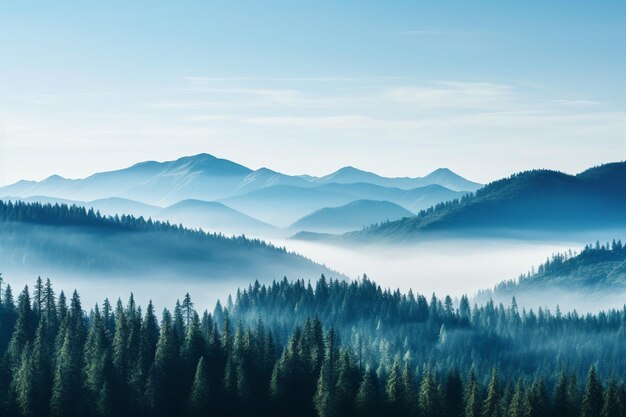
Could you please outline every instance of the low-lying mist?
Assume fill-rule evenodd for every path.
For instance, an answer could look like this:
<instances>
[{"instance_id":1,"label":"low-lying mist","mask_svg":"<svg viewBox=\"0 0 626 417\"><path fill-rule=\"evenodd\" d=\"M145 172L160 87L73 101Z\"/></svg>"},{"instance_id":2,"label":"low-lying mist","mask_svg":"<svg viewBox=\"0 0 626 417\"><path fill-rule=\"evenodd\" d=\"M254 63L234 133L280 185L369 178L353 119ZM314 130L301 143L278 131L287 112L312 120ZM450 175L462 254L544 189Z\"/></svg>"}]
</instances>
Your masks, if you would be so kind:
<instances>
[{"instance_id":1,"label":"low-lying mist","mask_svg":"<svg viewBox=\"0 0 626 417\"><path fill-rule=\"evenodd\" d=\"M503 280L514 279L542 263L553 254L573 250L579 251L585 245L581 239L540 241L489 239L448 239L419 242L408 246L372 246L351 248L326 245L318 242L302 241L275 242L319 262L324 262L332 268L354 279L364 274L384 287L399 288L403 291L411 290L428 295L435 293L440 297L448 294L456 298L466 294L472 296L481 290L490 289ZM611 308L619 308L624 305L624 298L619 294L611 297L606 294L575 294L562 291L551 291L545 290L533 296L529 294L518 298L518 305L529 307L547 306L553 311L558 304L562 310L595 311ZM511 301L511 297L496 300L508 305Z\"/></svg>"},{"instance_id":2,"label":"low-lying mist","mask_svg":"<svg viewBox=\"0 0 626 417\"><path fill-rule=\"evenodd\" d=\"M383 287L398 288L405 292L409 289L430 296L433 292L442 297L448 294L456 298L464 294L472 296L481 290L490 289L503 280L514 279L543 262L554 253L580 249L585 245L581 239L540 241L492 239L452 239L425 241L403 246L338 247L316 242L273 239L272 243L303 255L355 280L365 274ZM284 270L270 259L257 273L235 274L224 271L212 270L209 264L205 274L186 273L185 268L167 268L158 273L153 265L145 265L147 273L142 273L140 267L127 272L118 268L112 273L95 270L83 272L74 268L63 269L57 264L53 268L40 265L26 269L1 262L0 271L17 292L25 285L32 286L38 274L52 280L57 291L63 290L68 294L77 288L87 309L107 297L112 301L122 298L124 302L132 291L139 303L145 305L151 298L158 309L171 306L189 292L198 310L212 309L219 298L225 305L228 295L235 295L237 288L246 287L256 279L265 284L281 279L286 275L288 279L317 279L323 271L315 272L312 268L299 276ZM624 304L622 295L575 294L545 290L533 295L516 296L520 307L548 306L553 312L557 303L563 311L575 309L581 312L618 308ZM512 297L507 296L496 300L509 305ZM23 262L29 263L27 253ZM177 265L185 266L182 259Z\"/></svg>"}]
</instances>

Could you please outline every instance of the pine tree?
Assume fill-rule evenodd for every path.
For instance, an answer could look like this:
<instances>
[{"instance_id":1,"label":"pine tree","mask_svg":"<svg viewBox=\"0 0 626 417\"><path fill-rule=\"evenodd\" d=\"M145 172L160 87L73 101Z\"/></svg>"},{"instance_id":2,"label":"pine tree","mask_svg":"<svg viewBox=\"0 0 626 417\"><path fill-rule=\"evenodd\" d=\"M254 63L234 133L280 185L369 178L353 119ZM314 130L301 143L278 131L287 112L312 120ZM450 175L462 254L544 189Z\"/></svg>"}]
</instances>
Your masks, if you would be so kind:
<instances>
[{"instance_id":1,"label":"pine tree","mask_svg":"<svg viewBox=\"0 0 626 417\"><path fill-rule=\"evenodd\" d=\"M83 314L78 293L74 291L69 310L64 316L64 330L62 334L62 342L57 356L50 408L52 417L78 417L84 415L83 408L83 388L84 384L83 377L83 353L82 349L84 336ZM60 301L60 305L65 304Z\"/></svg>"},{"instance_id":2,"label":"pine tree","mask_svg":"<svg viewBox=\"0 0 626 417\"><path fill-rule=\"evenodd\" d=\"M477 378L474 370L472 369L470 373L469 379L467 385L466 398L465 417L480 417L480 405L479 390Z\"/></svg>"},{"instance_id":3,"label":"pine tree","mask_svg":"<svg viewBox=\"0 0 626 417\"><path fill-rule=\"evenodd\" d=\"M314 398L314 405L318 417L333 417L338 415L336 412L336 406L335 401L336 401L334 385L332 375L329 364L325 362L322 366Z\"/></svg>"},{"instance_id":4,"label":"pine tree","mask_svg":"<svg viewBox=\"0 0 626 417\"><path fill-rule=\"evenodd\" d=\"M26 341L21 357L21 362L15 371L14 382L17 404L22 416L28 417L35 416L35 395L36 386L34 385L35 379L34 374L36 370L34 369L32 364L30 343Z\"/></svg>"},{"instance_id":5,"label":"pine tree","mask_svg":"<svg viewBox=\"0 0 626 417\"><path fill-rule=\"evenodd\" d=\"M422 417L437 417L443 415L442 406L439 399L437 387L434 377L431 371L427 369L424 374L419 389L419 415Z\"/></svg>"},{"instance_id":6,"label":"pine tree","mask_svg":"<svg viewBox=\"0 0 626 417\"><path fill-rule=\"evenodd\" d=\"M88 333L85 345L85 384L91 403L95 405L96 415L102 417L112 415L112 408L111 387L115 385L114 380L114 368L112 359L111 349L104 320L100 313L99 307L96 305L92 320L91 326Z\"/></svg>"},{"instance_id":7,"label":"pine tree","mask_svg":"<svg viewBox=\"0 0 626 417\"><path fill-rule=\"evenodd\" d=\"M177 381L179 365L178 348L175 342L173 326L168 312L164 311L161 331L157 345L154 363L148 384L148 402L154 415L161 416L166 416L177 415L180 404L177 403L178 389L172 389L171 381Z\"/></svg>"},{"instance_id":8,"label":"pine tree","mask_svg":"<svg viewBox=\"0 0 626 417\"><path fill-rule=\"evenodd\" d=\"M445 412L446 417L458 417L463 415L463 383L460 375L457 369L449 372L446 379L444 403L446 414Z\"/></svg>"},{"instance_id":9,"label":"pine tree","mask_svg":"<svg viewBox=\"0 0 626 417\"><path fill-rule=\"evenodd\" d=\"M586 383L585 389L582 400L581 411L581 417L601 417L601 415L603 404L603 390L596 373L595 367L592 365L589 370Z\"/></svg>"},{"instance_id":10,"label":"pine tree","mask_svg":"<svg viewBox=\"0 0 626 417\"><path fill-rule=\"evenodd\" d=\"M356 389L353 384L353 366L351 362L350 354L346 351L341 351L338 366L337 380L335 384L335 406L336 414L340 416L354 416L354 397Z\"/></svg>"},{"instance_id":11,"label":"pine tree","mask_svg":"<svg viewBox=\"0 0 626 417\"><path fill-rule=\"evenodd\" d=\"M508 407L507 413L507 417L526 417L528 412L528 408L527 399L525 393L524 387L521 381L518 381L515 387L511 401Z\"/></svg>"},{"instance_id":12,"label":"pine tree","mask_svg":"<svg viewBox=\"0 0 626 417\"><path fill-rule=\"evenodd\" d=\"M16 367L20 365L23 350L28 342L32 341L32 337L34 330L34 320L28 288L27 285L18 297L17 319L8 350L12 366Z\"/></svg>"},{"instance_id":13,"label":"pine tree","mask_svg":"<svg viewBox=\"0 0 626 417\"><path fill-rule=\"evenodd\" d=\"M140 359L142 378L144 382L147 378L150 367L154 361L157 343L159 338L159 328L152 301L151 299L146 310L146 315L142 325L141 336Z\"/></svg>"},{"instance_id":14,"label":"pine tree","mask_svg":"<svg viewBox=\"0 0 626 417\"><path fill-rule=\"evenodd\" d=\"M386 407L387 411L390 416L403 415L407 412L407 406L405 403L406 396L404 392L404 386L401 375L398 356L396 356L388 377L385 388L385 393Z\"/></svg>"},{"instance_id":15,"label":"pine tree","mask_svg":"<svg viewBox=\"0 0 626 417\"><path fill-rule=\"evenodd\" d=\"M189 325L195 312L193 308L194 304L191 300L189 293L186 293L182 304L182 311L186 326L190 326Z\"/></svg>"},{"instance_id":16,"label":"pine tree","mask_svg":"<svg viewBox=\"0 0 626 417\"><path fill-rule=\"evenodd\" d=\"M128 397L129 391L128 385L130 369L129 368L128 347L129 329L127 317L120 299L118 299L115 314L115 330L112 347L112 361L115 372L115 383L108 388L113 388L113 406L116 414L120 414L126 408L130 398Z\"/></svg>"},{"instance_id":17,"label":"pine tree","mask_svg":"<svg viewBox=\"0 0 626 417\"><path fill-rule=\"evenodd\" d=\"M201 357L198 361L192 386L190 395L188 409L189 407L189 413L191 417L199 417L207 415L210 409L209 382L208 383L207 369L204 357Z\"/></svg>"},{"instance_id":18,"label":"pine tree","mask_svg":"<svg viewBox=\"0 0 626 417\"><path fill-rule=\"evenodd\" d=\"M487 389L487 396L483 403L482 412L483 417L496 417L500 416L499 404L500 402L500 396L498 384L498 378L497 369L493 367Z\"/></svg>"},{"instance_id":19,"label":"pine tree","mask_svg":"<svg viewBox=\"0 0 626 417\"><path fill-rule=\"evenodd\" d=\"M620 417L624 416L624 404L621 403L620 394L620 390L619 386L617 382L614 378L611 378L608 383L604 395L604 399L601 417Z\"/></svg>"},{"instance_id":20,"label":"pine tree","mask_svg":"<svg viewBox=\"0 0 626 417\"><path fill-rule=\"evenodd\" d=\"M574 414L576 406L572 401L573 399L570 392L570 383L569 379L564 372L561 372L556 386L554 391L553 400L553 406L552 415L555 417L567 417Z\"/></svg>"},{"instance_id":21,"label":"pine tree","mask_svg":"<svg viewBox=\"0 0 626 417\"><path fill-rule=\"evenodd\" d=\"M43 303L44 303L42 315L46 320L47 324L46 329L46 335L44 343L50 346L54 343L59 326L59 322L57 308L55 300L55 294L49 277L46 281L44 290Z\"/></svg>"},{"instance_id":22,"label":"pine tree","mask_svg":"<svg viewBox=\"0 0 626 417\"><path fill-rule=\"evenodd\" d=\"M376 375L373 371L367 370L364 374L357 393L355 403L356 415L359 417L376 417L380 416L380 404L378 382Z\"/></svg>"},{"instance_id":23,"label":"pine tree","mask_svg":"<svg viewBox=\"0 0 626 417\"><path fill-rule=\"evenodd\" d=\"M539 377L534 382L530 388L527 395L528 401L528 412L530 417L548 417L550 414L550 405L549 398L546 392L544 377Z\"/></svg>"},{"instance_id":24,"label":"pine tree","mask_svg":"<svg viewBox=\"0 0 626 417\"><path fill-rule=\"evenodd\" d=\"M40 276L38 276L35 285L34 289L33 310L37 316L37 317L41 317L42 311L44 307L44 296L45 298L44 291L45 293L43 282Z\"/></svg>"},{"instance_id":25,"label":"pine tree","mask_svg":"<svg viewBox=\"0 0 626 417\"><path fill-rule=\"evenodd\" d=\"M205 340L201 331L199 318L196 312L194 311L188 325L182 349L182 355L186 376L187 382L190 386L193 381L194 376L197 365L200 358L205 355L206 347Z\"/></svg>"}]
</instances>

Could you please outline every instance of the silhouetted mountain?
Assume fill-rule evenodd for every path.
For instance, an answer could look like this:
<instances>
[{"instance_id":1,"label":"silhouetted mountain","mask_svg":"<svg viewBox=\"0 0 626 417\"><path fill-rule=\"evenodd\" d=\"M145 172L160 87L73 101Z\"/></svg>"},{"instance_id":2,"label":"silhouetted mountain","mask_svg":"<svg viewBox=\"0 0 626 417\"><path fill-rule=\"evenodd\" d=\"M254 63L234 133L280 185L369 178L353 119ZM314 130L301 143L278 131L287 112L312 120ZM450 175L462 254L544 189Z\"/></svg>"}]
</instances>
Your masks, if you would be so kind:
<instances>
[{"instance_id":1,"label":"silhouetted mountain","mask_svg":"<svg viewBox=\"0 0 626 417\"><path fill-rule=\"evenodd\" d=\"M289 227L293 230L334 233L338 233L353 230L357 230L365 226L384 221L390 221L399 219L405 217L413 216L414 214L398 205L387 201L361 200L357 200L339 207L325 208L316 211L298 220Z\"/></svg>"},{"instance_id":2,"label":"silhouetted mountain","mask_svg":"<svg viewBox=\"0 0 626 417\"><path fill-rule=\"evenodd\" d=\"M391 178L383 177L373 173L365 171L349 166L346 166L329 175L315 179L315 182L324 184L331 183L347 184L352 183L367 183L387 187L393 187L407 190L430 185L437 184L455 191L475 191L483 185L469 181L446 168L441 168L434 171L425 177L417 178L403 177Z\"/></svg>"},{"instance_id":3,"label":"silhouetted mountain","mask_svg":"<svg viewBox=\"0 0 626 417\"><path fill-rule=\"evenodd\" d=\"M463 197L468 192L459 192L448 189L439 185L430 185L409 190L364 183L354 183L346 184L330 183L320 187L317 189L341 193L350 196L350 201L358 199L362 199L384 201L389 201L399 205L406 209L415 213L439 203Z\"/></svg>"},{"instance_id":4,"label":"silhouetted mountain","mask_svg":"<svg viewBox=\"0 0 626 417\"><path fill-rule=\"evenodd\" d=\"M344 237L352 239L411 239L430 233L503 235L527 235L535 238L539 232L577 232L626 227L626 163L622 162L596 167L577 175L570 175L555 171L541 170L523 172L489 184L472 195L451 202L438 204L433 208L420 212L417 216L379 225L360 232L349 233Z\"/></svg>"},{"instance_id":5,"label":"silhouetted mountain","mask_svg":"<svg viewBox=\"0 0 626 417\"><path fill-rule=\"evenodd\" d=\"M183 200L156 213L155 218L176 223L181 223L187 227L201 228L206 231L218 232L235 235L260 233L265 234L272 232L275 228L270 225L217 202L211 202L196 200Z\"/></svg>"},{"instance_id":6,"label":"silhouetted mountain","mask_svg":"<svg viewBox=\"0 0 626 417\"><path fill-rule=\"evenodd\" d=\"M465 192L456 192L437 185L433 185L410 190L404 190L397 188L391 188L365 183L352 183L348 184L330 183L314 187L304 188L292 186L280 185L265 188L245 194L222 200L226 205L271 224L282 227L286 227L302 217L320 209L347 204L356 200L372 200L389 201L415 212L429 207L434 204L463 196Z\"/></svg>"},{"instance_id":7,"label":"silhouetted mountain","mask_svg":"<svg viewBox=\"0 0 626 417\"><path fill-rule=\"evenodd\" d=\"M174 161L162 162L151 161L139 163L127 168L114 171L98 173L83 179L68 179L54 175L40 182L30 181L20 181L12 185L0 188L0 196L30 197L35 195L81 201L89 201L112 197L119 197L159 206L170 205L186 199L193 199L209 201L224 199L275 186L290 186L304 189L337 182L344 184L360 182L367 182L376 185L409 189L436 183L454 189L470 191L476 189L478 185L466 180L447 170L438 170L423 178L386 178L352 168L346 168L328 176L320 178L308 176L292 176L283 174L264 168L254 171L242 165L206 154L184 157ZM359 198L374 198L363 196Z\"/></svg>"},{"instance_id":8,"label":"silhouetted mountain","mask_svg":"<svg viewBox=\"0 0 626 417\"><path fill-rule=\"evenodd\" d=\"M279 173L266 168L261 168L246 175L237 187L237 194L241 194L277 185L284 185L302 187L309 187L312 185L309 181L297 176L291 176Z\"/></svg>"},{"instance_id":9,"label":"silhouetted mountain","mask_svg":"<svg viewBox=\"0 0 626 417\"><path fill-rule=\"evenodd\" d=\"M105 217L83 207L60 205L43 205L38 203L0 202L0 270L38 275L68 274L73 276L104 275L109 278L147 277L160 278L184 276L188 279L209 279L247 281L258 278L265 279L289 275L315 278L329 269L305 258L258 240L253 240L242 237L228 238L222 235L205 233L163 223L130 216Z\"/></svg>"},{"instance_id":10,"label":"silhouetted mountain","mask_svg":"<svg viewBox=\"0 0 626 417\"><path fill-rule=\"evenodd\" d=\"M318 187L312 188L306 188L284 185L277 185L255 191L220 201L228 206L268 223L281 227L287 226L303 216L313 211L324 207L344 204L355 199L349 195L339 192L325 190Z\"/></svg>"}]
</instances>

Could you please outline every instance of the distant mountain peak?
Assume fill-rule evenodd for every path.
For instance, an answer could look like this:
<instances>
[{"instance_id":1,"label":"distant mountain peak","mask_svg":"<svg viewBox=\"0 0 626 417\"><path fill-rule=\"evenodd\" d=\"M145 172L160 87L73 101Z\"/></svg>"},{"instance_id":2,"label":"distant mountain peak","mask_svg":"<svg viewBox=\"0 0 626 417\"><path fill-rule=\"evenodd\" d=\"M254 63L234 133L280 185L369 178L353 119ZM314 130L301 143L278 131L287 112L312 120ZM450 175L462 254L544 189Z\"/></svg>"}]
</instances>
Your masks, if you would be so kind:
<instances>
[{"instance_id":1,"label":"distant mountain peak","mask_svg":"<svg viewBox=\"0 0 626 417\"><path fill-rule=\"evenodd\" d=\"M172 169L185 169L194 172L200 172L209 174L229 176L234 175L245 175L253 171L252 170L244 166L226 159L218 158L212 155L205 153L201 153L196 155L183 157L169 163Z\"/></svg>"}]
</instances>

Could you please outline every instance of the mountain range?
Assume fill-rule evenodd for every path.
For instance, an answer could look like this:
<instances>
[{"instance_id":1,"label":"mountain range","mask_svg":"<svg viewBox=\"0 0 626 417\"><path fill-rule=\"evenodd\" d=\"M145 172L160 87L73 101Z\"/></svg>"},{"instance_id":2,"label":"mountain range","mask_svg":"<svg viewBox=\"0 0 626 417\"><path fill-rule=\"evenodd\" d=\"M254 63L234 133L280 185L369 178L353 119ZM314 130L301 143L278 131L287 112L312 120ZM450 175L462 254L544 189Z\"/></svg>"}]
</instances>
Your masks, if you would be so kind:
<instances>
[{"instance_id":1,"label":"mountain range","mask_svg":"<svg viewBox=\"0 0 626 417\"><path fill-rule=\"evenodd\" d=\"M165 162L147 161L120 170L98 173L83 179L68 179L54 175L42 181L22 181L0 188L0 196L7 199L87 205L108 214L132 214L137 216L154 217L218 231L232 230L232 224L253 225L255 230L268 230L266 226L287 227L303 217L323 208L344 205L357 200L369 200L386 201L400 205L408 211L416 212L437 203L459 197L480 188L480 184L469 181L447 169L439 169L423 177L387 178L351 167L344 167L329 175L318 177L305 175L291 176L265 168L253 170L237 163L205 154L200 154ZM200 209L200 202L214 202L217 204L206 204ZM175 209L167 210L171 205L183 204ZM244 227L238 227L236 232L245 232ZM387 220L369 216L376 221ZM231 209L228 216L224 217L227 209ZM218 206L222 214L217 213Z\"/></svg>"}]
</instances>

